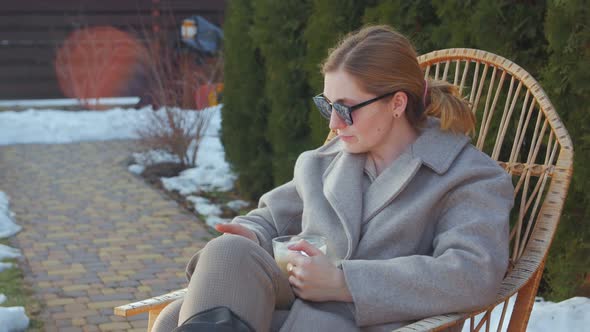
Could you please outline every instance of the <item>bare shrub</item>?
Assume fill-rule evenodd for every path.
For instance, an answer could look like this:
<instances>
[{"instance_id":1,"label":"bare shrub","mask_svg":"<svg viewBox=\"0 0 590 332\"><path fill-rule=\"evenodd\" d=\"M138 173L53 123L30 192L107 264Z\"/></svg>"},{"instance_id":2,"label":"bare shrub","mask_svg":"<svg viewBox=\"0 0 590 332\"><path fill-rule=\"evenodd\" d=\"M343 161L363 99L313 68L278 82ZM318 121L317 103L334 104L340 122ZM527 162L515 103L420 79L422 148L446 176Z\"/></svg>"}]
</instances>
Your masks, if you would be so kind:
<instances>
[{"instance_id":1,"label":"bare shrub","mask_svg":"<svg viewBox=\"0 0 590 332\"><path fill-rule=\"evenodd\" d=\"M167 34L155 32L147 33L144 28L144 34L147 46L142 58L142 64L147 71L148 83L147 96L154 109L150 114L146 126L137 130L142 145L152 149L163 149L177 156L183 166L195 166L197 159L197 154L201 141L205 135L211 119L212 111L208 110L195 111L194 91L199 84L207 84L213 82L219 76L221 57L216 57L213 62L205 63L197 53L180 49L178 38L170 38Z\"/></svg>"},{"instance_id":2,"label":"bare shrub","mask_svg":"<svg viewBox=\"0 0 590 332\"><path fill-rule=\"evenodd\" d=\"M175 107L163 106L163 107L148 114L149 118L144 127L137 129L142 145L152 149L163 149L177 156L183 166L194 166L196 163L197 153L201 142L206 133L211 117L211 111L207 110L199 111L183 109Z\"/></svg>"}]
</instances>

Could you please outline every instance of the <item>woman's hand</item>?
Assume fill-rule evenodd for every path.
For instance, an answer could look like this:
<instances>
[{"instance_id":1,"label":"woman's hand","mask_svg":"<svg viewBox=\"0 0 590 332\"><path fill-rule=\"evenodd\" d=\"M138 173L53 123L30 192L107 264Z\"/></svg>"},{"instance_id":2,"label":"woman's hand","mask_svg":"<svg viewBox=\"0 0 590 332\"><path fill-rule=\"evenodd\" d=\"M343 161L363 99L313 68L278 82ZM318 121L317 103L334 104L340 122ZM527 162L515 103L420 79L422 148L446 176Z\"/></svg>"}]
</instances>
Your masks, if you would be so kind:
<instances>
[{"instance_id":1,"label":"woman's hand","mask_svg":"<svg viewBox=\"0 0 590 332\"><path fill-rule=\"evenodd\" d=\"M217 224L215 227L216 230L223 233L227 233L242 236L253 241L258 244L258 240L256 235L253 231L242 225L234 223L229 223L225 224Z\"/></svg>"},{"instance_id":2,"label":"woman's hand","mask_svg":"<svg viewBox=\"0 0 590 332\"><path fill-rule=\"evenodd\" d=\"M352 297L346 284L343 271L334 266L328 257L315 247L303 239L297 243L288 247L291 251L288 255L288 269L290 275L288 279L293 288L294 293L300 298L306 300L319 302L328 301L332 301L353 302ZM308 256L301 254L300 251L305 252Z\"/></svg>"}]
</instances>

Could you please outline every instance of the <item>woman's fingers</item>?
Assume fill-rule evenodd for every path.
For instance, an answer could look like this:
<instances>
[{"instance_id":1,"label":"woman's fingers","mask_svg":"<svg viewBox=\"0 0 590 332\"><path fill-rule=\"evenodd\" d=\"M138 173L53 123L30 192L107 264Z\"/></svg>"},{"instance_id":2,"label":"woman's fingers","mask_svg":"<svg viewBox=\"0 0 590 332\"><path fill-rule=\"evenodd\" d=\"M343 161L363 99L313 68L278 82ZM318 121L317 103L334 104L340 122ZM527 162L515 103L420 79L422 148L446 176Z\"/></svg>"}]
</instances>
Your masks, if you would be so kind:
<instances>
[{"instance_id":1,"label":"woman's fingers","mask_svg":"<svg viewBox=\"0 0 590 332\"><path fill-rule=\"evenodd\" d=\"M308 242L304 240L300 240L300 241L296 243L289 246L288 249L290 250L297 251L301 251L305 252L308 256L314 256L321 255L324 253Z\"/></svg>"},{"instance_id":2,"label":"woman's fingers","mask_svg":"<svg viewBox=\"0 0 590 332\"><path fill-rule=\"evenodd\" d=\"M223 233L228 233L242 236L247 238L255 242L257 242L255 233L249 229L242 225L238 224L235 224L229 223L227 224L217 224L215 227L216 230Z\"/></svg>"},{"instance_id":3,"label":"woman's fingers","mask_svg":"<svg viewBox=\"0 0 590 332\"><path fill-rule=\"evenodd\" d=\"M223 232L230 232L232 233L238 229L237 224L218 224L214 226L218 231Z\"/></svg>"},{"instance_id":4,"label":"woman's fingers","mask_svg":"<svg viewBox=\"0 0 590 332\"><path fill-rule=\"evenodd\" d=\"M312 259L311 257L303 255L303 254L298 251L289 251L287 254L287 260L295 266L305 267L311 263Z\"/></svg>"},{"instance_id":5,"label":"woman's fingers","mask_svg":"<svg viewBox=\"0 0 590 332\"><path fill-rule=\"evenodd\" d=\"M305 271L299 267L291 263L288 263L287 266L287 270L289 273L289 275L294 277L298 280L302 282L305 280Z\"/></svg>"},{"instance_id":6,"label":"woman's fingers","mask_svg":"<svg viewBox=\"0 0 590 332\"><path fill-rule=\"evenodd\" d=\"M293 293L294 293L296 297L303 299L305 298L303 298L304 294L296 287L294 286L292 287Z\"/></svg>"},{"instance_id":7,"label":"woman's fingers","mask_svg":"<svg viewBox=\"0 0 590 332\"><path fill-rule=\"evenodd\" d=\"M296 288L299 289L303 286L302 281L298 279L298 278L293 275L290 275L288 279L291 285Z\"/></svg>"}]
</instances>

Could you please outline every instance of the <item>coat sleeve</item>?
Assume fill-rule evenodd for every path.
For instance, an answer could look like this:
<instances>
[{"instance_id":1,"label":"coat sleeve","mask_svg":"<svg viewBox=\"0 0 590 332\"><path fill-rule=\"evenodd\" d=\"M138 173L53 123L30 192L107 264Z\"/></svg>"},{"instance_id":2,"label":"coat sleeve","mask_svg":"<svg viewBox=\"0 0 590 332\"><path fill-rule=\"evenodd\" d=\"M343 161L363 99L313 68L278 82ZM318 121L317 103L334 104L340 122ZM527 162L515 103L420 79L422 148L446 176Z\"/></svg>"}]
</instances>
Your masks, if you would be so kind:
<instances>
[{"instance_id":1,"label":"coat sleeve","mask_svg":"<svg viewBox=\"0 0 590 332\"><path fill-rule=\"evenodd\" d=\"M357 325L364 326L392 322L414 320L445 313L469 311L486 305L494 301L507 267L509 255L509 214L513 204L513 187L509 176L501 170L489 168L468 179L447 194L441 208L433 240L433 256L415 255L383 260L351 260L341 262L346 282L353 298Z\"/></svg>"},{"instance_id":2,"label":"coat sleeve","mask_svg":"<svg viewBox=\"0 0 590 332\"><path fill-rule=\"evenodd\" d=\"M297 234L301 232L301 219L303 208L303 204L293 180L272 190L261 197L259 202L259 206L244 216L240 216L233 219L231 223L238 223L243 225L254 231L257 236L259 244L268 252L272 255L272 238L284 235Z\"/></svg>"}]
</instances>

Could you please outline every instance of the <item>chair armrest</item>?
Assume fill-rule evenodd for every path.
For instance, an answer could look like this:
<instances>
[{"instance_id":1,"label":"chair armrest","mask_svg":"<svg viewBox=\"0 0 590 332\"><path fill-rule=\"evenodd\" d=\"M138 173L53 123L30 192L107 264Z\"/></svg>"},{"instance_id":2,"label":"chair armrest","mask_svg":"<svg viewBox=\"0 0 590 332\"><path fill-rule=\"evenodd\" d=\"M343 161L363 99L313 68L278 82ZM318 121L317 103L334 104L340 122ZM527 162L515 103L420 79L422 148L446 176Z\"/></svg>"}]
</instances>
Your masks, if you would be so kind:
<instances>
[{"instance_id":1,"label":"chair armrest","mask_svg":"<svg viewBox=\"0 0 590 332\"><path fill-rule=\"evenodd\" d=\"M177 299L184 297L187 291L187 287L183 289L168 293L163 295L140 301L116 307L114 310L115 315L123 317L127 317L135 315L154 310L161 310L171 302Z\"/></svg>"}]
</instances>

